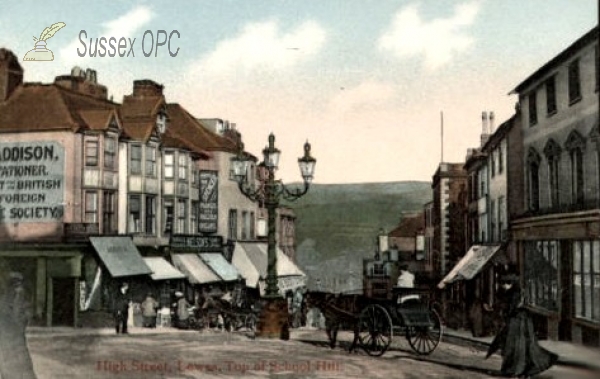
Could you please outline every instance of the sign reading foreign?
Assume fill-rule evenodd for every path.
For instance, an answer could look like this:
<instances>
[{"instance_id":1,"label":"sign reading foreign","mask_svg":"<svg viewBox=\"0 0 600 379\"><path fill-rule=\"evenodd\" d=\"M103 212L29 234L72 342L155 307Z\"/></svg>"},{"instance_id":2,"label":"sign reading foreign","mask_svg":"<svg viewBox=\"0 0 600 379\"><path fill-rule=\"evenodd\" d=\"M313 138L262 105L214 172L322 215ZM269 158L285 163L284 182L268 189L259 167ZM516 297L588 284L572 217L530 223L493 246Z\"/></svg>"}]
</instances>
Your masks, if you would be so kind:
<instances>
[{"instance_id":1,"label":"sign reading foreign","mask_svg":"<svg viewBox=\"0 0 600 379\"><path fill-rule=\"evenodd\" d=\"M59 143L51 141L34 141L26 142L0 143L0 223L41 222L57 222L62 220L64 212L63 202L64 192L64 148Z\"/></svg>"},{"instance_id":2,"label":"sign reading foreign","mask_svg":"<svg viewBox=\"0 0 600 379\"><path fill-rule=\"evenodd\" d=\"M217 232L218 214L218 171L200 171L200 193L199 216L199 220L198 231L202 233L212 233Z\"/></svg>"}]
</instances>

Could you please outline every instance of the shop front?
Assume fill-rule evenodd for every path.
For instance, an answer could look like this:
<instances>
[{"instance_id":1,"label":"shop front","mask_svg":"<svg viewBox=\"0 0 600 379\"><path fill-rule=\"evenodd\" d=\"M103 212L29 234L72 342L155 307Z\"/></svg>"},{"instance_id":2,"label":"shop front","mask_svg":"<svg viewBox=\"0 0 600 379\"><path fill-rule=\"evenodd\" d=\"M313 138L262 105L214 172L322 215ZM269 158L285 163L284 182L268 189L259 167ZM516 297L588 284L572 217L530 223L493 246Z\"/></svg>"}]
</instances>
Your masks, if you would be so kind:
<instances>
[{"instance_id":1,"label":"shop front","mask_svg":"<svg viewBox=\"0 0 600 379\"><path fill-rule=\"evenodd\" d=\"M541 339L563 340L593 346L600 347L600 212L596 210L560 215L551 215L519 220L515 224L513 233L518 244L523 286L525 290L530 310L533 316L537 334Z\"/></svg>"},{"instance_id":2,"label":"shop front","mask_svg":"<svg viewBox=\"0 0 600 379\"><path fill-rule=\"evenodd\" d=\"M48 326L76 326L78 322L78 309L77 305L79 300L78 284L81 271L81 259L88 248L84 245L34 245L20 244L0 247L0 269L4 272L18 272L22 274L24 279L23 283L27 300L31 306L32 316L31 325Z\"/></svg>"}]
</instances>

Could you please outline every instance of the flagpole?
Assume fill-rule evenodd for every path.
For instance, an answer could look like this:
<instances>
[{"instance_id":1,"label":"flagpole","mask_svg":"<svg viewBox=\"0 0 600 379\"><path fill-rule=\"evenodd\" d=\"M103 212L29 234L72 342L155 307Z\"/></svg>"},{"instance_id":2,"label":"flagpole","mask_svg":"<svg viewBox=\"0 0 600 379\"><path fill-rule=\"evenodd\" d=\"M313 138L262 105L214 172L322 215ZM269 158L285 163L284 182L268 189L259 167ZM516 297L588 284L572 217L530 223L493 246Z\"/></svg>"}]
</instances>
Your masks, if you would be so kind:
<instances>
[{"instance_id":1,"label":"flagpole","mask_svg":"<svg viewBox=\"0 0 600 379\"><path fill-rule=\"evenodd\" d=\"M444 124L443 111L440 112L441 120L441 163L445 162L444 161Z\"/></svg>"}]
</instances>

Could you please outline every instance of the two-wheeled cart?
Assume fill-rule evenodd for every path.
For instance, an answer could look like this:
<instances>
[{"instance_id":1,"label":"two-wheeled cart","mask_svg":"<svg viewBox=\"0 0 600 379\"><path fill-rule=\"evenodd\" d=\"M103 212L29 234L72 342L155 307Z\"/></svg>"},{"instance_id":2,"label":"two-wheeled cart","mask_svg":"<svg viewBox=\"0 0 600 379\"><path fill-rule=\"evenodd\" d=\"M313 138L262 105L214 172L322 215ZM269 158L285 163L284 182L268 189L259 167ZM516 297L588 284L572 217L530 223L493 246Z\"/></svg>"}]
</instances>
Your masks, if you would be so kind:
<instances>
[{"instance_id":1,"label":"two-wheeled cart","mask_svg":"<svg viewBox=\"0 0 600 379\"><path fill-rule=\"evenodd\" d=\"M335 346L338 330L341 325L352 327L354 337L350 350L359 347L372 356L380 356L386 352L390 346L394 336L404 336L415 353L422 355L431 354L437 347L442 339L443 331L443 324L442 319L430 300L430 290L417 288L394 288L392 299L381 299L367 297L363 295L325 294L311 294L309 298L312 305L319 307L326 317L326 329L331 347ZM403 299L411 297L411 299L403 301Z\"/></svg>"}]
</instances>

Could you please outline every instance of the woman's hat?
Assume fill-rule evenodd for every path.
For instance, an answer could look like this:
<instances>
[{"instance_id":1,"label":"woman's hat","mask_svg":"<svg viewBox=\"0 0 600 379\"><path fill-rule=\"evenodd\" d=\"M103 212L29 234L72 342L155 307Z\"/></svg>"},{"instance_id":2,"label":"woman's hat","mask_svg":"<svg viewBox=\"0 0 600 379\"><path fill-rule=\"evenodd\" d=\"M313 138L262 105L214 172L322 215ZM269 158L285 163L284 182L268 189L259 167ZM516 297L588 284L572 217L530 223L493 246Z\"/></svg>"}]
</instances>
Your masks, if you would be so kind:
<instances>
[{"instance_id":1,"label":"woman's hat","mask_svg":"<svg viewBox=\"0 0 600 379\"><path fill-rule=\"evenodd\" d=\"M176 291L175 294L176 297L183 297L183 293L179 291Z\"/></svg>"}]
</instances>

